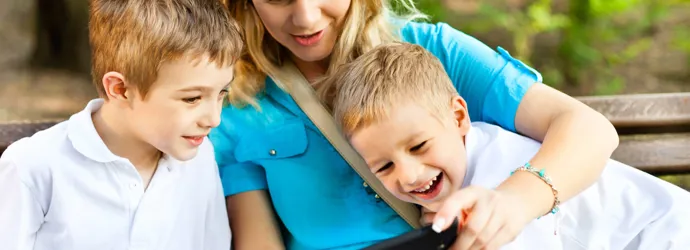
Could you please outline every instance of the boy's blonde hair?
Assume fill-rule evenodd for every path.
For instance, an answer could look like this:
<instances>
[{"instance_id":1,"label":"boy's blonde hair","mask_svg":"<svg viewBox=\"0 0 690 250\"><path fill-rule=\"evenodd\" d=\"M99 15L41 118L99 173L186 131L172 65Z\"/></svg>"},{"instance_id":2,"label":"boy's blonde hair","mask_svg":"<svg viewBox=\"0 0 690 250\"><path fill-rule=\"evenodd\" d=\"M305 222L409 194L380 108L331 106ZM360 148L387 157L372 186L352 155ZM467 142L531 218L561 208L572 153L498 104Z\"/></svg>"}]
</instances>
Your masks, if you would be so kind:
<instances>
[{"instance_id":1,"label":"boy's blonde hair","mask_svg":"<svg viewBox=\"0 0 690 250\"><path fill-rule=\"evenodd\" d=\"M359 129L388 118L392 109L408 103L412 103L428 110L435 117L441 119L448 116L452 98L458 94L440 61L432 54L420 46L407 43L395 42L378 46L352 62L344 65L320 82L330 87L319 89L319 96L333 113L335 119L347 137Z\"/></svg>"},{"instance_id":2,"label":"boy's blonde hair","mask_svg":"<svg viewBox=\"0 0 690 250\"><path fill-rule=\"evenodd\" d=\"M412 0L351 0L350 7L346 15L343 27L330 57L330 63L327 73L336 69L341 65L353 60L374 47L380 44L399 40L398 27L392 24L396 22L402 24L408 21L427 17L416 9ZM256 94L264 90L265 79L268 75L279 83L288 84L290 83L280 78L279 69L290 52L267 33L261 20L249 0L223 0L228 5L233 17L239 22L243 29L247 53L240 58L235 67L236 77L229 95L230 102L238 106L249 104L256 105L255 98ZM398 15L392 12L390 4L391 1L395 1L400 9L408 15ZM290 86L280 86L289 89Z\"/></svg>"},{"instance_id":3,"label":"boy's blonde hair","mask_svg":"<svg viewBox=\"0 0 690 250\"><path fill-rule=\"evenodd\" d=\"M229 67L240 57L243 44L238 25L230 16L225 6L218 0L90 0L89 35L92 52L92 75L93 81L101 97L107 98L102 82L103 75L112 70L121 73L129 83L137 87L139 93L145 98L156 77L162 63L183 58L191 60L198 60L205 56L219 67Z\"/></svg>"}]
</instances>

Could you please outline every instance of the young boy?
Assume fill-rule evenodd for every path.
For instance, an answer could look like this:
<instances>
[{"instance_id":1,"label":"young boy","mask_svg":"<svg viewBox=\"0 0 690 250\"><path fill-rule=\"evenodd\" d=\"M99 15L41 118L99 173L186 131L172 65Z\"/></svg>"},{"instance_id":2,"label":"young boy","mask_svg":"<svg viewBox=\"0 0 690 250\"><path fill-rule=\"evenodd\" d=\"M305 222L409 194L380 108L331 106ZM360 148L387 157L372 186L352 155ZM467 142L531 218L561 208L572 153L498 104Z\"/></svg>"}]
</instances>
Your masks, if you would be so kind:
<instances>
[{"instance_id":1,"label":"young boy","mask_svg":"<svg viewBox=\"0 0 690 250\"><path fill-rule=\"evenodd\" d=\"M88 103L85 109L53 127L13 143L0 158L0 249L90 250L95 249L163 249L168 250L229 249L231 236L218 171L214 158L213 147L206 137L210 130L219 124L221 106L233 74L233 63L240 55L242 45L239 29L219 0L92 0L90 4L90 41L92 48L92 76L100 97Z\"/></svg>"},{"instance_id":2,"label":"young boy","mask_svg":"<svg viewBox=\"0 0 690 250\"><path fill-rule=\"evenodd\" d=\"M458 94L437 58L419 46L408 44L393 44L379 46L338 70L321 82L321 95L334 97L332 103L327 103L345 135L387 189L401 200L418 204L435 213L451 195L470 185L493 189L536 154L540 146L538 142L487 123L470 123L466 103ZM560 211L529 222L512 241L502 248L521 249L690 249L690 194L680 188L618 162L611 160L598 182L577 196L559 205ZM536 166L529 168L537 181L547 182L548 173L537 171ZM469 217L478 211L469 210ZM554 235L554 226L559 230Z\"/></svg>"}]
</instances>

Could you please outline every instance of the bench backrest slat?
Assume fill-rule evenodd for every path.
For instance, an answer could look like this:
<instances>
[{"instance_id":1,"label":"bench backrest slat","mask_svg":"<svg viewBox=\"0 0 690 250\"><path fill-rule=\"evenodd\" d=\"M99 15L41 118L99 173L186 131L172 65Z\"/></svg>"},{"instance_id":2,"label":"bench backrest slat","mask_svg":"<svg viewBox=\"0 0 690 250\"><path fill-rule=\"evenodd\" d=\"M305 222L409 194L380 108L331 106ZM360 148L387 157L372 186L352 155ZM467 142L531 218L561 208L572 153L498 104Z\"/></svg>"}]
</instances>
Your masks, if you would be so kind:
<instances>
[{"instance_id":1,"label":"bench backrest slat","mask_svg":"<svg viewBox=\"0 0 690 250\"><path fill-rule=\"evenodd\" d=\"M674 133L670 134L629 135L621 136L619 146L612 155L613 159L635 167L646 172L656 174L669 174L690 173L690 133Z\"/></svg>"},{"instance_id":2,"label":"bench backrest slat","mask_svg":"<svg viewBox=\"0 0 690 250\"><path fill-rule=\"evenodd\" d=\"M578 97L579 100L606 116L617 128L638 127L671 126L686 125L690 128L690 93L670 93L668 94L642 94L618 96L608 96Z\"/></svg>"},{"instance_id":3,"label":"bench backrest slat","mask_svg":"<svg viewBox=\"0 0 690 250\"><path fill-rule=\"evenodd\" d=\"M41 130L46 129L56 124L59 121L41 121L39 122L20 122L4 123L0 123L0 154L12 143L24 137L28 137L32 135Z\"/></svg>"}]
</instances>

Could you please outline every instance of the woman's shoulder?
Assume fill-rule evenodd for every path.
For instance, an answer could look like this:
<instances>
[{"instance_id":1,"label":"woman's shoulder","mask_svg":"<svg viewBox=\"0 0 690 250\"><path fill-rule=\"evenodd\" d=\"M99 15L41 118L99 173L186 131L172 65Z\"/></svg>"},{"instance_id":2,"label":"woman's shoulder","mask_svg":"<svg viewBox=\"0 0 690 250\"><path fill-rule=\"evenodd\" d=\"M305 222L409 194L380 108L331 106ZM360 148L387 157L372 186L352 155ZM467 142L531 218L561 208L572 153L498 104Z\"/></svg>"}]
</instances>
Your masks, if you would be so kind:
<instances>
[{"instance_id":1,"label":"woman's shoulder","mask_svg":"<svg viewBox=\"0 0 690 250\"><path fill-rule=\"evenodd\" d=\"M435 23L430 23L414 21L406 22L401 28L400 34L403 41L414 44L420 45L441 59L443 64L448 63L443 59L454 61L464 59L468 55L472 55L468 58L483 57L488 56L490 57L495 55L495 51L491 49L486 45L477 39L443 22Z\"/></svg>"},{"instance_id":2,"label":"woman's shoulder","mask_svg":"<svg viewBox=\"0 0 690 250\"><path fill-rule=\"evenodd\" d=\"M420 44L430 40L441 40L449 37L465 39L473 39L472 37L454 28L445 22L432 23L417 21L408 21L403 24L400 29L400 34L403 40L407 42Z\"/></svg>"}]
</instances>

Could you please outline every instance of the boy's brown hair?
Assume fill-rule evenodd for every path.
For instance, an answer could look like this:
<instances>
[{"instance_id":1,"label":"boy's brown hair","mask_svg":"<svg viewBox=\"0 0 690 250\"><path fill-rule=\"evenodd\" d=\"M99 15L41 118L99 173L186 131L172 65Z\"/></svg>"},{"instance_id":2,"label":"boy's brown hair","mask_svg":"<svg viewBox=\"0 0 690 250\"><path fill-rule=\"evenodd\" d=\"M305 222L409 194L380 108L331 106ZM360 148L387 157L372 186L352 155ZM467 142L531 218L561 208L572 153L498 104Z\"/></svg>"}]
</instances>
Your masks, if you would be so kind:
<instances>
[{"instance_id":1,"label":"boy's brown hair","mask_svg":"<svg viewBox=\"0 0 690 250\"><path fill-rule=\"evenodd\" d=\"M92 75L93 81L101 97L107 98L101 79L107 72L114 71L121 73L129 83L137 87L139 93L145 97L156 78L161 64L167 61L182 59L197 60L205 56L219 67L226 67L232 65L240 55L243 48L242 38L237 23L231 18L227 9L219 0L90 0L89 35L92 54Z\"/></svg>"},{"instance_id":2,"label":"boy's brown hair","mask_svg":"<svg viewBox=\"0 0 690 250\"><path fill-rule=\"evenodd\" d=\"M420 46L407 43L394 42L378 46L350 63L344 65L332 74L317 83L318 93L321 99L325 101L325 105L332 111L335 119L347 137L359 129L387 118L392 108L408 103L413 103L426 109L437 118L442 118L448 113L452 98L458 94L440 61L432 54Z\"/></svg>"}]
</instances>

